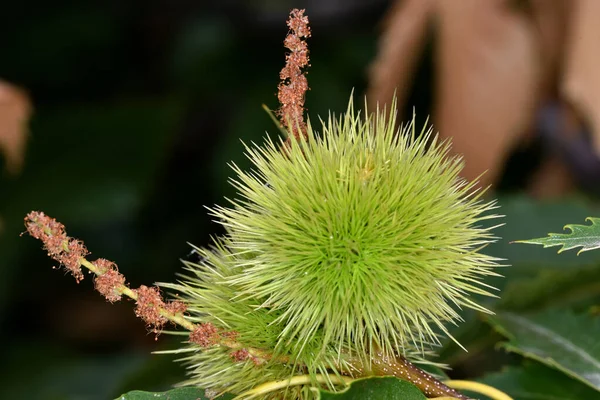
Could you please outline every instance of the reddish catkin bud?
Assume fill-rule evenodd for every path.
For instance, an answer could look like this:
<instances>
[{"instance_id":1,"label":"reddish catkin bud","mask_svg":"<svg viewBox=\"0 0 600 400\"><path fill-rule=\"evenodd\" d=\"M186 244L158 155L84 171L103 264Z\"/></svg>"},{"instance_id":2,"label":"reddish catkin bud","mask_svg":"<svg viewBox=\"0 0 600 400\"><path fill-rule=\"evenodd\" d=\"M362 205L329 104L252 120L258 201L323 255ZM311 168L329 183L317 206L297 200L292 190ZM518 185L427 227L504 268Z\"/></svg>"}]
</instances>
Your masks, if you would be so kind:
<instances>
[{"instance_id":1,"label":"reddish catkin bud","mask_svg":"<svg viewBox=\"0 0 600 400\"><path fill-rule=\"evenodd\" d=\"M302 69L309 65L308 48L305 39L311 36L311 32L308 23L308 17L304 16L304 10L295 9L291 11L287 24L290 30L284 42L285 47L289 49L290 53L286 55L286 64L280 73L281 82L278 87L278 99L281 105L277 113L283 126L291 129L290 134L299 139L301 135L306 137L306 124L304 120L304 109L305 95L308 88L307 80Z\"/></svg>"},{"instance_id":2,"label":"reddish catkin bud","mask_svg":"<svg viewBox=\"0 0 600 400\"><path fill-rule=\"evenodd\" d=\"M224 338L232 340L237 340L239 333L236 331L225 331L220 333L220 335Z\"/></svg>"},{"instance_id":3,"label":"reddish catkin bud","mask_svg":"<svg viewBox=\"0 0 600 400\"><path fill-rule=\"evenodd\" d=\"M204 323L197 325L190 335L190 342L197 344L201 347L207 347L211 345L215 344L219 337L218 330L213 324L209 323Z\"/></svg>"},{"instance_id":4,"label":"reddish catkin bud","mask_svg":"<svg viewBox=\"0 0 600 400\"><path fill-rule=\"evenodd\" d=\"M143 320L150 326L154 328L157 333L168 320L160 314L160 309L164 308L165 304L157 287L148 287L143 285L136 289L135 290L138 297L135 311L136 315Z\"/></svg>"},{"instance_id":5,"label":"reddish catkin bud","mask_svg":"<svg viewBox=\"0 0 600 400\"><path fill-rule=\"evenodd\" d=\"M52 235L48 235L42 238L44 244L44 248L48 251L48 255L55 260L59 258L64 248L63 246L68 239L65 233L59 236Z\"/></svg>"},{"instance_id":6,"label":"reddish catkin bud","mask_svg":"<svg viewBox=\"0 0 600 400\"><path fill-rule=\"evenodd\" d=\"M83 243L76 239L68 239L67 246L67 250L62 252L55 257L55 259L65 266L66 269L70 271L75 278L77 282L81 281L84 277L81 269L81 259L88 255L89 252Z\"/></svg>"},{"instance_id":7,"label":"reddish catkin bud","mask_svg":"<svg viewBox=\"0 0 600 400\"><path fill-rule=\"evenodd\" d=\"M249 357L250 359L250 355L247 349L240 349L230 353L230 356L234 361L239 362L246 361Z\"/></svg>"},{"instance_id":8,"label":"reddish catkin bud","mask_svg":"<svg viewBox=\"0 0 600 400\"><path fill-rule=\"evenodd\" d=\"M115 263L102 258L93 262L100 274L94 280L96 290L106 298L111 303L121 300L122 294L121 289L125 284L125 277L119 273Z\"/></svg>"},{"instance_id":9,"label":"reddish catkin bud","mask_svg":"<svg viewBox=\"0 0 600 400\"><path fill-rule=\"evenodd\" d=\"M180 314L184 313L187 309L187 306L182 301L176 300L175 301L171 301L167 303L166 303L165 307L164 307L166 311L171 313L174 314Z\"/></svg>"},{"instance_id":10,"label":"reddish catkin bud","mask_svg":"<svg viewBox=\"0 0 600 400\"><path fill-rule=\"evenodd\" d=\"M25 225L29 234L36 239L43 240L43 238L46 234L43 228L48 225L47 216L42 212L36 212L32 211L26 215L25 219Z\"/></svg>"},{"instance_id":11,"label":"reddish catkin bud","mask_svg":"<svg viewBox=\"0 0 600 400\"><path fill-rule=\"evenodd\" d=\"M46 215L42 212L30 212L25 218L25 225L29 234L33 237L42 241L45 249L48 251L48 255L63 265L69 270L78 282L82 280L84 276L81 270L81 259L90 253L81 241L68 237L65 231L65 227L54 219Z\"/></svg>"},{"instance_id":12,"label":"reddish catkin bud","mask_svg":"<svg viewBox=\"0 0 600 400\"><path fill-rule=\"evenodd\" d=\"M30 235L37 239L42 240L46 235L57 236L61 236L65 234L65 229L63 225L42 212L31 211L25 218L25 224Z\"/></svg>"}]
</instances>

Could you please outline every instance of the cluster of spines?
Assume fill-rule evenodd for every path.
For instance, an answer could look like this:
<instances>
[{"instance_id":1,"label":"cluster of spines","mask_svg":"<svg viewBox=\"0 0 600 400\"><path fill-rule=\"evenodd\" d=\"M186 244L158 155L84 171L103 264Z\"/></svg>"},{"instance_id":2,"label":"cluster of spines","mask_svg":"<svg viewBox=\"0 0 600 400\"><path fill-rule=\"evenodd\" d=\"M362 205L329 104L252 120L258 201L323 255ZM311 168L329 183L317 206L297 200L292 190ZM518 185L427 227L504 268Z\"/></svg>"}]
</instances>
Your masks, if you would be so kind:
<instances>
[{"instance_id":1,"label":"cluster of spines","mask_svg":"<svg viewBox=\"0 0 600 400\"><path fill-rule=\"evenodd\" d=\"M496 259L478 253L479 248L494 239L490 229L476 226L478 222L498 216L484 214L495 208L494 203L483 203L473 184L457 178L463 163L458 158L447 158L449 143L436 143L428 131L416 134L414 124L395 136L393 115L389 120L379 112L375 118L355 116L351 103L347 113L338 120L330 119L323 127L323 136L317 137L309 126L306 139L293 144L284 155L271 139L262 147L246 147L246 151L257 170L248 173L233 167L238 177L232 182L243 198L227 207L214 207L213 213L228 231L231 256L243 254L251 256L233 261L241 273L226 280L237 288L236 298L246 297L279 317L273 322L283 327L278 345L298 357L312 337L322 344L334 343L338 350L368 355L373 344L389 354L408 351L414 346L422 349L438 342L436 330L447 332L443 323L461 319L447 299L456 305L487 311L468 297L468 292L484 295L492 295L478 277L495 274ZM322 269L315 265L303 267L314 253L327 253L326 245L337 234L311 231L311 219L316 221L323 212L326 208L327 223L359 223L364 216L366 223L377 224L377 216L384 216L381 227L370 228L370 232L382 235L381 243L368 243L372 247L395 248L388 241L396 241L402 246L422 245L421 249L408 248L396 262L406 263L404 274L413 274L405 279L416 287L407 286L401 305L417 304L399 315L401 323L388 327L377 321L371 324L366 314L363 318L344 319L349 312L328 309L324 316L309 313L314 308L318 313L323 304L316 295L319 285L333 287L343 284L339 274L332 276L325 262ZM376 202L377 181L384 174L394 175L394 180L378 186L384 192L408 198L392 202L406 209L389 211L398 214L399 221L390 222L390 215L381 209L387 202ZM315 336L332 315L340 315L324 338ZM370 305L389 304L391 316L398 310L381 294ZM328 303L339 305L346 301L362 305L351 292L347 297ZM394 279L394 261L388 260L380 268L389 268L391 272L379 272ZM338 184L336 180L348 180L349 187L325 192ZM343 248L344 253L352 252L361 253L364 249ZM304 294L302 282L313 282ZM388 293L393 300L404 293ZM412 227L418 231L402 230L402 226ZM411 223L413 218L421 218L418 224ZM370 198L362 198L364 193L369 193ZM425 304L430 308L416 307ZM423 237L434 234L436 238ZM366 230L359 226L360 233Z\"/></svg>"}]
</instances>

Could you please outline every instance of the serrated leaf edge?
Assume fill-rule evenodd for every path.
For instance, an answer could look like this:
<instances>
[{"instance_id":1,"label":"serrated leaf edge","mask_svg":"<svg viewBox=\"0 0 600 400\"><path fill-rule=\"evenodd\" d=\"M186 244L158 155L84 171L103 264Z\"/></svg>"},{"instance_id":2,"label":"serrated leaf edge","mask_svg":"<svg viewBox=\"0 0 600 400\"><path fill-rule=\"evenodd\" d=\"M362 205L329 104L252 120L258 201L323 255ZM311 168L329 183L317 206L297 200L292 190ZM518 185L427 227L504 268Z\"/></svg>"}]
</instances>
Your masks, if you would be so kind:
<instances>
[{"instance_id":1,"label":"serrated leaf edge","mask_svg":"<svg viewBox=\"0 0 600 400\"><path fill-rule=\"evenodd\" d=\"M577 252L577 256L583 252L598 249L600 248L600 235L599 235L595 245L589 246L584 244L574 245L567 245L563 243L552 243L550 244L546 243L549 239L567 238L575 233L575 227L590 228L596 225L600 220L600 218L592 217L586 217L585 222L591 221L591 225L575 224L568 224L563 227L563 230L571 230L567 233L548 233L546 237L512 241L510 243L532 244L541 245L545 248L560 246L562 247L556 252L560 254L565 251L574 249L581 246L583 248Z\"/></svg>"}]
</instances>

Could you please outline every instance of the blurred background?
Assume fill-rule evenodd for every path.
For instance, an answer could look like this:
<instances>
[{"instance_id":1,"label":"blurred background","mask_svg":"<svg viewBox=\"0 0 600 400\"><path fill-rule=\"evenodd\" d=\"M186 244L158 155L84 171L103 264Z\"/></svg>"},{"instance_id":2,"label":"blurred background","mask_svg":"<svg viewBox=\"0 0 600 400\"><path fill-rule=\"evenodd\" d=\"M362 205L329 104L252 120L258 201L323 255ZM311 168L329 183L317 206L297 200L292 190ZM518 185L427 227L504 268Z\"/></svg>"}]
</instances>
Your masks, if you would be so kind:
<instances>
[{"instance_id":1,"label":"blurred background","mask_svg":"<svg viewBox=\"0 0 600 400\"><path fill-rule=\"evenodd\" d=\"M0 336L3 344L0 398L55 399L109 399L132 389L164 390L183 378L184 371L171 357L149 353L178 345L175 338L148 333L128 302L110 305L94 292L90 277L78 284L48 259L36 240L21 236L25 213L39 209L66 224L69 235L83 239L93 256L114 260L133 286L173 280L181 268L180 259L195 260L188 243L203 246L222 231L204 209L236 194L226 179L232 175L228 161L248 169L241 142L260 142L266 133L278 133L261 104L275 110L279 70L284 66L286 19L291 8L306 8L311 24L309 86L306 103L311 118L344 111L353 88L358 104L366 94L369 105L388 104L396 90L403 121L415 110L420 124L429 116L442 136L454 138L454 151L466 159L465 177L472 179L488 171L480 180L500 202L506 225L497 231L503 239L486 250L511 262L505 279L494 283L507 293L499 307L530 309L540 306L541 297L519 291L519 285L540 278L550 282L543 290L560 292L566 307L584 307L599 299L600 287L579 287L582 275L588 282L600 276L598 255L556 255L551 251L507 244L511 240L542 236L569 223L582 223L587 216L599 216L600 82L598 53L600 4L592 0L502 1L387 0L173 1L59 1L23 0L3 4L0 65ZM471 350L468 354L448 343L441 351L440 361L451 363L456 377L477 376L509 357L492 349L497 338L471 314L466 325L454 333Z\"/></svg>"}]
</instances>

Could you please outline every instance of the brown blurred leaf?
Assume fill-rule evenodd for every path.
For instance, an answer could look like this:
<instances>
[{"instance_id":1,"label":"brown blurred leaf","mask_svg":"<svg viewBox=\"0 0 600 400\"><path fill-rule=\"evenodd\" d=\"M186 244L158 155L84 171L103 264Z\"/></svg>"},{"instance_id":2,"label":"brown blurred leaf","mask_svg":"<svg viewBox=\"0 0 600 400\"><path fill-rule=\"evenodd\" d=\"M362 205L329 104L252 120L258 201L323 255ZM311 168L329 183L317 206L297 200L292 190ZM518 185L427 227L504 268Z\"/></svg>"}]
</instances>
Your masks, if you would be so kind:
<instances>
[{"instance_id":1,"label":"brown blurred leaf","mask_svg":"<svg viewBox=\"0 0 600 400\"><path fill-rule=\"evenodd\" d=\"M568 37L564 80L562 84L562 91L565 96L574 106L586 122L588 122L593 133L593 140L596 153L600 155L600 74L598 70L600 63L600 53L597 46L600 42L600 26L597 19L600 15L600 2L596 0L574 0L570 3L573 8L572 17L570 24L571 29Z\"/></svg>"},{"instance_id":2,"label":"brown blurred leaf","mask_svg":"<svg viewBox=\"0 0 600 400\"><path fill-rule=\"evenodd\" d=\"M463 0L459 2L440 0L405 0L396 2L388 14L385 30L380 40L378 56L370 68L369 103L390 103L393 93L397 89L398 105L402 107L413 77L414 68L422 50L428 21L437 22L436 50L436 98L435 113L436 127L444 137L453 137L454 151L466 159L465 177L475 179L485 171L481 184L485 186L496 181L502 170L506 157L530 126L542 79L549 82L549 76L557 74L549 65L561 53L552 49L546 52L540 50L540 43L550 41L561 34L559 12L547 5L537 5L540 16L537 20L528 18L522 10L511 10L506 0ZM540 62L542 54L549 66L543 71ZM563 0L551 0L558 4Z\"/></svg>"},{"instance_id":3,"label":"brown blurred leaf","mask_svg":"<svg viewBox=\"0 0 600 400\"><path fill-rule=\"evenodd\" d=\"M6 162L6 168L10 174L14 174L18 173L22 166L25 151L25 147L27 136L27 122L31 114L31 106L29 98L25 92L13 85L0 80L0 149L4 154Z\"/></svg>"},{"instance_id":4,"label":"brown blurred leaf","mask_svg":"<svg viewBox=\"0 0 600 400\"><path fill-rule=\"evenodd\" d=\"M482 187L495 182L501 173L506 158L519 139L527 130L532 121L538 86L539 60L536 56L535 37L532 26L523 14L509 9L503 0L465 0L458 2L438 0L439 32L438 39L436 125L443 137L453 137L453 151L464 156L467 165L462 174L469 179L474 179L487 170L481 181Z\"/></svg>"},{"instance_id":5,"label":"brown blurred leaf","mask_svg":"<svg viewBox=\"0 0 600 400\"><path fill-rule=\"evenodd\" d=\"M412 83L412 76L423 47L427 25L435 6L435 0L398 0L387 14L384 30L379 40L379 47L377 57L370 67L369 74L369 87L367 95L368 101L372 110L377 105L391 104L393 93L397 91L398 108L402 108L407 93Z\"/></svg>"},{"instance_id":6,"label":"brown blurred leaf","mask_svg":"<svg viewBox=\"0 0 600 400\"><path fill-rule=\"evenodd\" d=\"M562 71L563 61L565 54L566 37L568 33L568 23L571 18L572 10L572 5L571 0L528 0L530 7L529 13L538 39L539 57L541 58L540 72L541 88L542 96L556 97L557 83Z\"/></svg>"}]
</instances>

